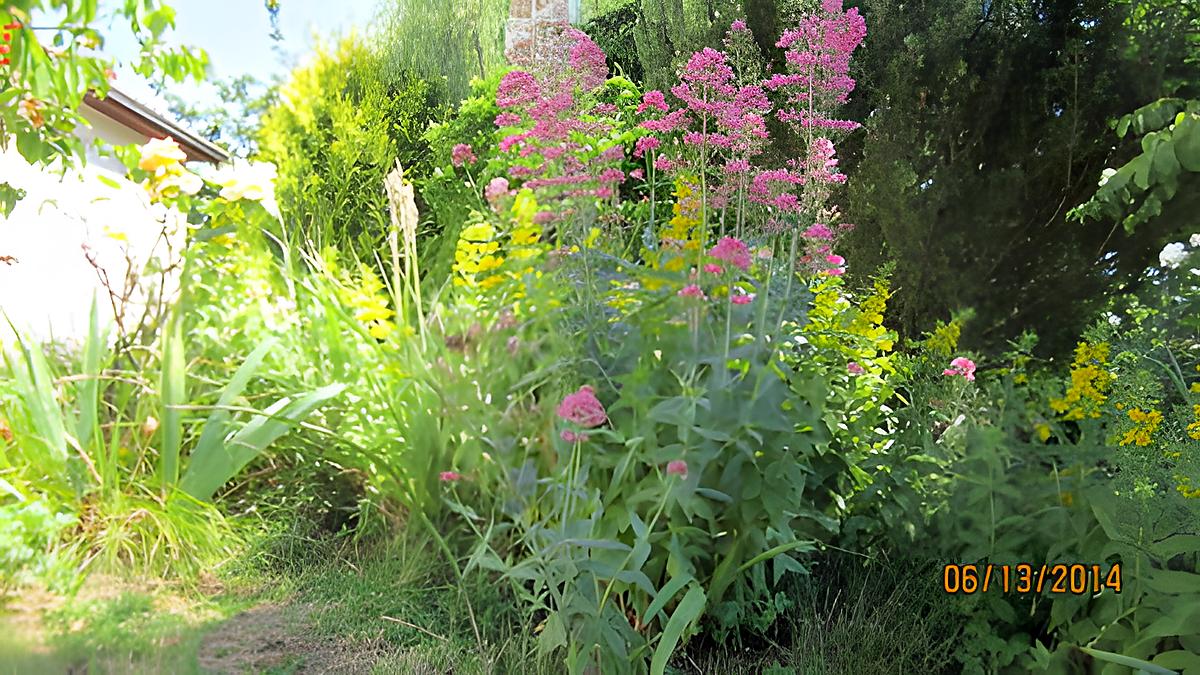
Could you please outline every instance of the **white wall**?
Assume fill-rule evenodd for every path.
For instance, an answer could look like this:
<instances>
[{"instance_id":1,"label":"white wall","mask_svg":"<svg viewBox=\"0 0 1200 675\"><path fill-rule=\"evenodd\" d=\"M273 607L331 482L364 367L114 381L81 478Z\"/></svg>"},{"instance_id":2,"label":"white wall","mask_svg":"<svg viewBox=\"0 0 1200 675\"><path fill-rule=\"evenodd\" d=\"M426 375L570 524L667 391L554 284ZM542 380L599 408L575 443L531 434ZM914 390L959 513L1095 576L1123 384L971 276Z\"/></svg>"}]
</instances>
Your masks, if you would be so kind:
<instances>
[{"instance_id":1,"label":"white wall","mask_svg":"<svg viewBox=\"0 0 1200 675\"><path fill-rule=\"evenodd\" d=\"M117 159L100 157L90 150L88 163L81 171L70 171L62 178L58 173L30 166L10 145L9 151L0 153L0 179L28 192L6 221L0 216L0 256L13 256L18 261L11 265L0 264L0 308L20 330L43 339L76 340L86 335L92 298L96 297L105 321L114 318L110 303L96 271L85 255L84 246L90 247L98 264L104 269L119 289L127 273L126 246L139 272L153 255L163 255L165 247L159 238L165 224L170 225L177 246L182 235L180 215L150 204L142 187L124 179L125 169ZM78 133L87 142L99 137L113 144L143 143L148 139L87 108L84 112L94 126ZM0 342L9 344L13 337L7 323L0 319ZM119 189L106 185L96 177L102 176L118 182Z\"/></svg>"}]
</instances>

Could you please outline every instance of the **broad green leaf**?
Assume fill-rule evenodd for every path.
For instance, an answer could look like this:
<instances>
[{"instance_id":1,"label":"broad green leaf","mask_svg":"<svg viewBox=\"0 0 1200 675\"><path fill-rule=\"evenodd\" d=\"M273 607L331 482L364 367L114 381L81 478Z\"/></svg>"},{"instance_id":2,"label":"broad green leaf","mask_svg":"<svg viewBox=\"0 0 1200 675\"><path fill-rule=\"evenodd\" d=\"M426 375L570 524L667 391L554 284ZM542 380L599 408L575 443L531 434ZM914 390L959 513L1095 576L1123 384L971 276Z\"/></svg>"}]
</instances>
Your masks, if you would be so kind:
<instances>
[{"instance_id":1,"label":"broad green leaf","mask_svg":"<svg viewBox=\"0 0 1200 675\"><path fill-rule=\"evenodd\" d=\"M180 483L180 488L198 499L208 501L219 487L232 478L246 465L322 403L340 394L346 387L341 384L333 384L305 394L294 400L284 397L255 417L225 443L214 445L204 453L193 453L186 473Z\"/></svg>"},{"instance_id":2,"label":"broad green leaf","mask_svg":"<svg viewBox=\"0 0 1200 675\"><path fill-rule=\"evenodd\" d=\"M703 612L706 604L706 597L703 589L698 586L693 586L688 592L672 614L664 629L654 653L650 671L652 675L663 675L667 664L670 658L686 630L699 619Z\"/></svg>"},{"instance_id":3,"label":"broad green leaf","mask_svg":"<svg viewBox=\"0 0 1200 675\"><path fill-rule=\"evenodd\" d=\"M1175 126L1173 133L1173 147L1175 156L1180 165L1185 169L1192 172L1200 172L1200 116L1188 115Z\"/></svg>"}]
</instances>

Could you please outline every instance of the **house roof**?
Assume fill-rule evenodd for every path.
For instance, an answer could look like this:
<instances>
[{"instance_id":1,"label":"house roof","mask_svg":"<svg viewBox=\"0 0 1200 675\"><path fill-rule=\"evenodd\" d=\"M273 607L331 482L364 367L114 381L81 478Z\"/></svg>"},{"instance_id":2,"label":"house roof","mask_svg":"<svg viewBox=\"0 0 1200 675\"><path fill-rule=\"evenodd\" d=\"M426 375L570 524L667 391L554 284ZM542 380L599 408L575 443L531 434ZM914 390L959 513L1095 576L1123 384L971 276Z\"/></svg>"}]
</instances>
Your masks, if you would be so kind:
<instances>
[{"instance_id":1,"label":"house roof","mask_svg":"<svg viewBox=\"0 0 1200 675\"><path fill-rule=\"evenodd\" d=\"M149 138L170 137L176 141L187 156L187 161L200 161L217 164L231 160L229 153L215 144L190 131L115 88L110 88L106 96L102 99L90 92L86 96L84 102L88 107Z\"/></svg>"}]
</instances>

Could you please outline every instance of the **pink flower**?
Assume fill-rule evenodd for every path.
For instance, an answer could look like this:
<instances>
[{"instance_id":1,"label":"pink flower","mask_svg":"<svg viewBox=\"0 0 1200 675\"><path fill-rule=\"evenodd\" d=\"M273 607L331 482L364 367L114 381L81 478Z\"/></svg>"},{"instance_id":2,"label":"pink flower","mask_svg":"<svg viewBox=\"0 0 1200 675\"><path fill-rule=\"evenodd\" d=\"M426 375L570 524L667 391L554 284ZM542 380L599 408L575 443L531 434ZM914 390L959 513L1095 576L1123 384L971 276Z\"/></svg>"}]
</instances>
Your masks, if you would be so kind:
<instances>
[{"instance_id":1,"label":"pink flower","mask_svg":"<svg viewBox=\"0 0 1200 675\"><path fill-rule=\"evenodd\" d=\"M578 442L587 442L589 438L586 434L578 433L565 429L560 432L560 436L563 440L571 443Z\"/></svg>"},{"instance_id":2,"label":"pink flower","mask_svg":"<svg viewBox=\"0 0 1200 675\"><path fill-rule=\"evenodd\" d=\"M828 263L834 266L841 266L845 264L845 260L842 256L836 255L828 255L825 259L827 263Z\"/></svg>"},{"instance_id":3,"label":"pink flower","mask_svg":"<svg viewBox=\"0 0 1200 675\"><path fill-rule=\"evenodd\" d=\"M497 115L494 121L496 127L501 127L516 126L520 124L522 120L521 116L515 112L506 111Z\"/></svg>"},{"instance_id":4,"label":"pink flower","mask_svg":"<svg viewBox=\"0 0 1200 675\"><path fill-rule=\"evenodd\" d=\"M951 376L961 376L968 381L974 381L976 366L972 360L964 357L957 357L951 361L951 367L944 370L942 375Z\"/></svg>"},{"instance_id":5,"label":"pink flower","mask_svg":"<svg viewBox=\"0 0 1200 675\"><path fill-rule=\"evenodd\" d=\"M723 274L724 270L721 266L716 264L709 263L705 264L703 268L705 272L715 275L719 275Z\"/></svg>"},{"instance_id":6,"label":"pink flower","mask_svg":"<svg viewBox=\"0 0 1200 675\"><path fill-rule=\"evenodd\" d=\"M461 143L454 146L451 154L452 164L456 167L460 167L468 163L475 163L476 157L470 145Z\"/></svg>"},{"instance_id":7,"label":"pink flower","mask_svg":"<svg viewBox=\"0 0 1200 675\"><path fill-rule=\"evenodd\" d=\"M699 286L695 284L689 284L676 293L679 297L693 298L703 300L707 299L705 294Z\"/></svg>"},{"instance_id":8,"label":"pink flower","mask_svg":"<svg viewBox=\"0 0 1200 675\"><path fill-rule=\"evenodd\" d=\"M744 21L740 20L736 20L731 24L730 31L733 32L739 32L747 30L747 25Z\"/></svg>"},{"instance_id":9,"label":"pink flower","mask_svg":"<svg viewBox=\"0 0 1200 675\"><path fill-rule=\"evenodd\" d=\"M660 91L656 90L646 92L643 96L643 101L637 109L638 114L642 113L651 108L657 109L662 112L667 112L669 107L665 100L664 94Z\"/></svg>"},{"instance_id":10,"label":"pink flower","mask_svg":"<svg viewBox=\"0 0 1200 675\"><path fill-rule=\"evenodd\" d=\"M749 270L752 260L748 247L744 242L732 237L724 237L707 253L712 257L726 262L744 270Z\"/></svg>"},{"instance_id":11,"label":"pink flower","mask_svg":"<svg viewBox=\"0 0 1200 675\"><path fill-rule=\"evenodd\" d=\"M805 238L821 240L830 240L834 238L834 234L825 224L817 223L805 229L802 234Z\"/></svg>"},{"instance_id":12,"label":"pink flower","mask_svg":"<svg viewBox=\"0 0 1200 675\"><path fill-rule=\"evenodd\" d=\"M636 168L629 173L630 177L636 180L641 180L644 176L644 171L640 168Z\"/></svg>"},{"instance_id":13,"label":"pink flower","mask_svg":"<svg viewBox=\"0 0 1200 675\"><path fill-rule=\"evenodd\" d=\"M850 362L847 367L848 372L853 375L861 375L865 373L865 369L861 365L856 362Z\"/></svg>"},{"instance_id":14,"label":"pink flower","mask_svg":"<svg viewBox=\"0 0 1200 675\"><path fill-rule=\"evenodd\" d=\"M439 474L439 480L442 482L455 482L460 480L464 477L460 474L452 471L444 471Z\"/></svg>"},{"instance_id":15,"label":"pink flower","mask_svg":"<svg viewBox=\"0 0 1200 675\"><path fill-rule=\"evenodd\" d=\"M509 185L508 180L502 177L498 177L492 179L485 188L484 195L487 201L493 204L501 198L510 194Z\"/></svg>"},{"instance_id":16,"label":"pink flower","mask_svg":"<svg viewBox=\"0 0 1200 675\"><path fill-rule=\"evenodd\" d=\"M688 474L688 466L685 460L673 460L667 464L666 473L669 475L675 475L685 479Z\"/></svg>"},{"instance_id":17,"label":"pink flower","mask_svg":"<svg viewBox=\"0 0 1200 675\"><path fill-rule=\"evenodd\" d=\"M661 142L658 138L651 136L644 136L637 139L635 143L634 156L641 158L647 151L656 149L661 146Z\"/></svg>"},{"instance_id":18,"label":"pink flower","mask_svg":"<svg viewBox=\"0 0 1200 675\"><path fill-rule=\"evenodd\" d=\"M825 270L824 273L830 276L839 277L844 275L847 270L843 267L836 267Z\"/></svg>"},{"instance_id":19,"label":"pink flower","mask_svg":"<svg viewBox=\"0 0 1200 675\"><path fill-rule=\"evenodd\" d=\"M566 396L557 408L556 413L563 420L585 428L594 428L606 423L608 419L604 407L594 394L592 386L584 385L575 392ZM572 442L576 440L585 440L587 439L565 429L561 435L564 439Z\"/></svg>"},{"instance_id":20,"label":"pink flower","mask_svg":"<svg viewBox=\"0 0 1200 675\"><path fill-rule=\"evenodd\" d=\"M754 294L747 294L740 292L739 293L732 295L730 299L733 304L742 305L749 304L754 300L755 296Z\"/></svg>"},{"instance_id":21,"label":"pink flower","mask_svg":"<svg viewBox=\"0 0 1200 675\"><path fill-rule=\"evenodd\" d=\"M510 72L504 75L498 88L496 98L497 107L507 108L525 105L534 101L540 96L541 92L535 78L530 73L518 70Z\"/></svg>"}]
</instances>

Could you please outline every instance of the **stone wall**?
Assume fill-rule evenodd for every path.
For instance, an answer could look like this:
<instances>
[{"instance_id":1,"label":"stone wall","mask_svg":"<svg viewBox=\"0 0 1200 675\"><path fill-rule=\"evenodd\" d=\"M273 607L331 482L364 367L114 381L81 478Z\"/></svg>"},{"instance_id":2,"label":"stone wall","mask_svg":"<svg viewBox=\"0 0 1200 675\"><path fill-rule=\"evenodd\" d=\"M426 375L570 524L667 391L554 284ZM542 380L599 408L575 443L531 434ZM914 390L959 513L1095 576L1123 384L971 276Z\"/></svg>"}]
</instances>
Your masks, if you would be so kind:
<instances>
[{"instance_id":1,"label":"stone wall","mask_svg":"<svg viewBox=\"0 0 1200 675\"><path fill-rule=\"evenodd\" d=\"M512 57L519 54L537 54L536 46L539 38L549 26L578 21L579 5L578 0L511 0L510 15L506 32L506 53Z\"/></svg>"}]
</instances>

